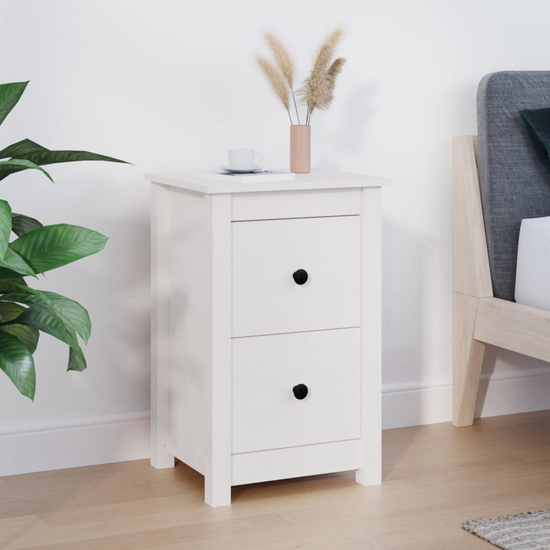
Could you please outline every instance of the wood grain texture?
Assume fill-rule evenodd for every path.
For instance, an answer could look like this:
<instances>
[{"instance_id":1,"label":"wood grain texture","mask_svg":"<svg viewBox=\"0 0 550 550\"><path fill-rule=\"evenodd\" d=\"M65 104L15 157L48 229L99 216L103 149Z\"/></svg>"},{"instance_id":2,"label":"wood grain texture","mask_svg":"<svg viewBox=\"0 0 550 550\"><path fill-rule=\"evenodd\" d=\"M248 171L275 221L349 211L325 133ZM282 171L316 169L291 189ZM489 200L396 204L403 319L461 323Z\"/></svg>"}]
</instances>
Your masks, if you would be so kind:
<instances>
[{"instance_id":1,"label":"wood grain texture","mask_svg":"<svg viewBox=\"0 0 550 550\"><path fill-rule=\"evenodd\" d=\"M205 476L205 499L212 507L231 504L231 484L334 471L359 470L357 480L363 484L380 483L381 379L381 237L380 179L357 175L318 172L300 178L286 192L284 186L267 187L257 184L246 192L246 186L225 184L223 194L215 183L204 180L198 188L185 177L180 182L154 183L154 240L154 406L153 439L167 466L173 465L172 455ZM311 394L301 403L294 398L292 388L298 384L308 384ZM295 282L292 274L301 269L308 272L307 280ZM164 464L154 456L154 465Z\"/></svg>"},{"instance_id":2,"label":"wood grain texture","mask_svg":"<svg viewBox=\"0 0 550 550\"><path fill-rule=\"evenodd\" d=\"M236 182L206 179L193 177L192 172L162 175L145 174L145 178L152 182L157 183L204 194L226 194L279 192L290 191L305 191L329 189L345 189L379 187L387 186L391 182L387 179L358 174L335 172L324 170L313 169L309 174L297 174L295 180L248 182L240 183Z\"/></svg>"},{"instance_id":3,"label":"wood grain texture","mask_svg":"<svg viewBox=\"0 0 550 550\"><path fill-rule=\"evenodd\" d=\"M381 189L362 189L361 239L361 393L362 397L361 408L361 426L363 449L363 461L362 468L356 472L356 481L363 485L372 485L382 482L382 450L381 446L382 428L382 263L381 234L382 230Z\"/></svg>"},{"instance_id":4,"label":"wood grain texture","mask_svg":"<svg viewBox=\"0 0 550 550\"><path fill-rule=\"evenodd\" d=\"M478 137L470 136L454 136L453 141L453 290L474 297L489 297L493 296L492 286L480 193L475 147Z\"/></svg>"},{"instance_id":5,"label":"wood grain texture","mask_svg":"<svg viewBox=\"0 0 550 550\"><path fill-rule=\"evenodd\" d=\"M546 361L550 361L550 312L495 298L493 296L479 185L477 162L478 155L477 138L473 136L458 136L453 138L453 420L455 426L470 426L473 421L485 346L489 344Z\"/></svg>"},{"instance_id":6,"label":"wood grain texture","mask_svg":"<svg viewBox=\"0 0 550 550\"><path fill-rule=\"evenodd\" d=\"M209 262L210 267L205 274L211 286L207 302L209 306L210 322L207 351L209 367L206 371L206 433L205 500L211 507L231 505L231 486L232 466L231 462L232 428L232 356L231 333L231 291L232 287L231 270L232 259L231 238L231 195L215 195L206 197L208 209L210 251Z\"/></svg>"},{"instance_id":7,"label":"wood grain texture","mask_svg":"<svg viewBox=\"0 0 550 550\"><path fill-rule=\"evenodd\" d=\"M230 504L231 484L231 196L221 194L209 196L172 188L164 194L164 187L155 185L163 194L154 195L155 235L163 230L169 232L162 244L159 237L154 242L162 252L162 263L156 262L155 297L156 329L153 334L155 355L154 402L163 415L155 414L152 426L153 440L162 441L169 452L166 462L169 466L171 454L205 475L205 499L212 507ZM159 391L160 380L163 384L163 391ZM160 462L154 459L153 463L156 467ZM155 246L154 253L160 256Z\"/></svg>"},{"instance_id":8,"label":"wood grain texture","mask_svg":"<svg viewBox=\"0 0 550 550\"><path fill-rule=\"evenodd\" d=\"M361 211L361 189L346 189L334 190L295 191L259 193L250 193L236 194L232 201L232 221L240 221L317 217L352 215L359 215Z\"/></svg>"},{"instance_id":9,"label":"wood grain texture","mask_svg":"<svg viewBox=\"0 0 550 550\"><path fill-rule=\"evenodd\" d=\"M459 427L471 425L473 421L485 348L484 344L474 340L474 331L478 298L493 297L492 285L480 192L479 186L477 136L454 136L453 141L453 329L453 424Z\"/></svg>"},{"instance_id":10,"label":"wood grain texture","mask_svg":"<svg viewBox=\"0 0 550 550\"><path fill-rule=\"evenodd\" d=\"M473 423L479 385L485 350L485 344L474 339L474 334L479 300L480 299L453 291L453 424L458 427L468 426Z\"/></svg>"},{"instance_id":11,"label":"wood grain texture","mask_svg":"<svg viewBox=\"0 0 550 550\"><path fill-rule=\"evenodd\" d=\"M233 343L233 440L232 453L239 453L360 438L361 434L360 412L361 408L360 329L341 329L235 339ZM301 401L294 397L293 388L299 384L306 384L309 394Z\"/></svg>"},{"instance_id":12,"label":"wood grain texture","mask_svg":"<svg viewBox=\"0 0 550 550\"><path fill-rule=\"evenodd\" d=\"M211 508L203 503L203 476L179 462L174 469L156 470L146 461L131 462L0 478L0 549L5 550L130 550L291 550L297 548L310 550L490 550L495 547L460 529L461 522L470 519L531 510L547 506L550 487L550 464L544 450L550 445L550 411L481 419L472 426L455 431L449 423L384 431L384 484L367 487L356 484L353 472L234 487L232 507Z\"/></svg>"},{"instance_id":13,"label":"wood grain texture","mask_svg":"<svg viewBox=\"0 0 550 550\"><path fill-rule=\"evenodd\" d=\"M233 485L242 485L279 479L293 478L335 472L339 472L360 469L363 463L363 445L361 439L353 439L326 443L314 444L238 454L233 455L232 459L233 473L232 479Z\"/></svg>"},{"instance_id":14,"label":"wood grain texture","mask_svg":"<svg viewBox=\"0 0 550 550\"><path fill-rule=\"evenodd\" d=\"M170 190L162 185L152 185L151 223L151 411L151 461L154 467L159 468L174 467L174 458L170 451L170 408L168 396L170 391L170 311L167 306L170 292L170 244L171 233L170 222Z\"/></svg>"},{"instance_id":15,"label":"wood grain texture","mask_svg":"<svg viewBox=\"0 0 550 550\"><path fill-rule=\"evenodd\" d=\"M170 379L169 392L163 398L170 406L170 453L204 475L207 461L207 442L210 436L209 416L207 395L210 371L212 367L212 265L211 221L211 206L204 196L186 191L170 189L171 242L170 247L170 285L159 307L164 308L170 312L169 326L170 338L164 345L168 348L170 360Z\"/></svg>"},{"instance_id":16,"label":"wood grain texture","mask_svg":"<svg viewBox=\"0 0 550 550\"><path fill-rule=\"evenodd\" d=\"M479 341L487 343L519 353L546 361L550 361L550 312L516 303L495 298L479 299L474 337Z\"/></svg>"},{"instance_id":17,"label":"wood grain texture","mask_svg":"<svg viewBox=\"0 0 550 550\"><path fill-rule=\"evenodd\" d=\"M233 337L240 337L360 326L360 216L334 217L240 222L233 223ZM309 276L306 284L298 285L293 279L293 273L300 269L306 270Z\"/></svg>"}]
</instances>

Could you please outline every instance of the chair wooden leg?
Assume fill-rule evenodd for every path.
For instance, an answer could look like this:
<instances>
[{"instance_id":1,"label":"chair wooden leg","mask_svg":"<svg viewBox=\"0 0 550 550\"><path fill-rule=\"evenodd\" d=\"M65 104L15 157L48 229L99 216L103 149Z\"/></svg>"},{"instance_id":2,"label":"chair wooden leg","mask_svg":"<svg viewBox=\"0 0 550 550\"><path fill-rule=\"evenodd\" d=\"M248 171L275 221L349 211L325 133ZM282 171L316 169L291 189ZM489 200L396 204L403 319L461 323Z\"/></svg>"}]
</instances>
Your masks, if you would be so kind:
<instances>
[{"instance_id":1,"label":"chair wooden leg","mask_svg":"<svg viewBox=\"0 0 550 550\"><path fill-rule=\"evenodd\" d=\"M478 298L454 292L453 297L453 424L458 427L469 426L473 424L476 403L485 349L485 344L474 339L474 332Z\"/></svg>"}]
</instances>

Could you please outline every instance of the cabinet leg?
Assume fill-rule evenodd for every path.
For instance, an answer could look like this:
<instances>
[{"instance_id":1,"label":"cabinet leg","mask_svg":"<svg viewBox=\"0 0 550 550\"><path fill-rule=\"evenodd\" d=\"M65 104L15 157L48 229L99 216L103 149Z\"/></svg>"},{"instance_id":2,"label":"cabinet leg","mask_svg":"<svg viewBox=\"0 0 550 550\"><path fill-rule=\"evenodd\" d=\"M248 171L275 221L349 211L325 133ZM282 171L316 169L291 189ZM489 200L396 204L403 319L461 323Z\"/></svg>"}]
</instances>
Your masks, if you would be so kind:
<instances>
[{"instance_id":1,"label":"cabinet leg","mask_svg":"<svg viewBox=\"0 0 550 550\"><path fill-rule=\"evenodd\" d=\"M157 395L157 390L159 379L157 370L157 376L152 379L152 386L154 389L152 393L151 426L151 465L158 469L174 468L175 464L174 456L169 451L169 424L168 420L170 412L166 402L158 399Z\"/></svg>"},{"instance_id":2,"label":"cabinet leg","mask_svg":"<svg viewBox=\"0 0 550 550\"><path fill-rule=\"evenodd\" d=\"M231 505L231 485L220 479L216 479L215 475L207 476L205 478L205 502L212 507L218 507Z\"/></svg>"},{"instance_id":3,"label":"cabinet leg","mask_svg":"<svg viewBox=\"0 0 550 550\"><path fill-rule=\"evenodd\" d=\"M162 469L173 468L175 465L175 461L174 457L163 449L156 449L152 448L151 465L157 469Z\"/></svg>"},{"instance_id":4,"label":"cabinet leg","mask_svg":"<svg viewBox=\"0 0 550 550\"><path fill-rule=\"evenodd\" d=\"M377 485L382 483L382 476L381 459L377 459L373 460L373 463L368 465L364 468L356 471L356 482L364 486Z\"/></svg>"},{"instance_id":5,"label":"cabinet leg","mask_svg":"<svg viewBox=\"0 0 550 550\"><path fill-rule=\"evenodd\" d=\"M372 410L372 417L376 417L378 411L378 420L369 425L363 425L364 450L363 467L356 471L356 482L365 486L377 485L382 483L382 431L380 411Z\"/></svg>"}]
</instances>

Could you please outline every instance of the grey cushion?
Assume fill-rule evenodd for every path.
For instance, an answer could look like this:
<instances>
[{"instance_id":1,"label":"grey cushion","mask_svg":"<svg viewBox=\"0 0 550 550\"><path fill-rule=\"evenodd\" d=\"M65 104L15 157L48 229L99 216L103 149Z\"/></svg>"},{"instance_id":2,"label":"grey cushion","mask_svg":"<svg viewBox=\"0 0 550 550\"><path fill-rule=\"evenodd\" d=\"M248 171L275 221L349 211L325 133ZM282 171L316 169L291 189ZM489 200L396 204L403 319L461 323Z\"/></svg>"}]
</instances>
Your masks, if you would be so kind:
<instances>
[{"instance_id":1,"label":"grey cushion","mask_svg":"<svg viewBox=\"0 0 550 550\"><path fill-rule=\"evenodd\" d=\"M550 216L550 176L535 151L519 114L519 110L550 107L550 71L494 72L484 77L479 84L477 100L479 151L479 179L494 293L496 297L513 301L514 295L517 253L520 225L523 218Z\"/></svg>"}]
</instances>

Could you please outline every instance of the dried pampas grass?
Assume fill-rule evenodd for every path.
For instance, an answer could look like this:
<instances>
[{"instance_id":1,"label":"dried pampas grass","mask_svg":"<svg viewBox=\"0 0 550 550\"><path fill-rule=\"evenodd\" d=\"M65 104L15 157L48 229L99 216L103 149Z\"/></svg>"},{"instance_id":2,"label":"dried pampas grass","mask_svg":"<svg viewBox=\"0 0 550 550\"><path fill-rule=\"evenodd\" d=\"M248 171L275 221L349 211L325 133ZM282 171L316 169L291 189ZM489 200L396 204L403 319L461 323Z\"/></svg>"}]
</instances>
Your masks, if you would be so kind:
<instances>
[{"instance_id":1,"label":"dried pampas grass","mask_svg":"<svg viewBox=\"0 0 550 550\"><path fill-rule=\"evenodd\" d=\"M336 49L343 35L343 29L337 27L326 39L321 46L316 57L310 76L306 80L304 87L300 91L300 96L302 100L307 106L308 113L306 122L308 125L312 114L315 109L325 110L330 106L333 100L335 86L337 78L340 73L345 62L345 58L339 58L330 65Z\"/></svg>"},{"instance_id":2,"label":"dried pampas grass","mask_svg":"<svg viewBox=\"0 0 550 550\"><path fill-rule=\"evenodd\" d=\"M283 104L288 113L290 119L290 107L288 86L283 76L276 66L272 64L269 60L261 56L257 56L256 61L258 65L267 78L270 85L273 91Z\"/></svg>"},{"instance_id":3,"label":"dried pampas grass","mask_svg":"<svg viewBox=\"0 0 550 550\"><path fill-rule=\"evenodd\" d=\"M337 47L343 35L343 29L338 28L330 34L320 48L316 57L312 71L311 76L312 79L322 78L325 74L334 55L336 47Z\"/></svg>"},{"instance_id":4,"label":"dried pampas grass","mask_svg":"<svg viewBox=\"0 0 550 550\"><path fill-rule=\"evenodd\" d=\"M337 78L341 72L345 63L346 63L346 58L337 58L332 64L329 68L327 72L327 78L332 81L335 85Z\"/></svg>"},{"instance_id":5,"label":"dried pampas grass","mask_svg":"<svg viewBox=\"0 0 550 550\"><path fill-rule=\"evenodd\" d=\"M267 44L273 54L276 63L290 88L293 89L294 71L294 64L289 53L279 39L275 37L272 33L268 31L264 35Z\"/></svg>"},{"instance_id":6,"label":"dried pampas grass","mask_svg":"<svg viewBox=\"0 0 550 550\"><path fill-rule=\"evenodd\" d=\"M332 64L326 72L318 75L314 79L310 76L306 81L305 86L299 91L301 99L307 104L308 110L308 122L314 109L325 110L331 105L334 98L334 92L338 76L341 72L346 60L345 58L338 58Z\"/></svg>"},{"instance_id":7,"label":"dried pampas grass","mask_svg":"<svg viewBox=\"0 0 550 550\"><path fill-rule=\"evenodd\" d=\"M306 125L309 125L312 113L316 109L323 110L328 108L332 103L337 79L346 61L344 57L332 61L337 47L343 35L343 29L337 28L324 41L318 51L311 73L305 81L303 86L298 92L302 103L307 105ZM262 56L257 56L256 60L260 68L267 78L272 89L286 109L292 125L292 117L290 113L290 95L292 95L297 118L300 125L300 120L293 87L295 69L291 56L280 40L270 32L266 32L264 37L274 59L274 63Z\"/></svg>"},{"instance_id":8,"label":"dried pampas grass","mask_svg":"<svg viewBox=\"0 0 550 550\"><path fill-rule=\"evenodd\" d=\"M327 71L326 76L327 85L328 89L327 96L325 103L322 108L326 109L332 102L334 98L334 92L338 76L341 72L346 61L346 58L337 58L332 64Z\"/></svg>"},{"instance_id":9,"label":"dried pampas grass","mask_svg":"<svg viewBox=\"0 0 550 550\"><path fill-rule=\"evenodd\" d=\"M270 32L268 30L264 35L265 40L273 55L275 62L284 78L292 95L297 118L300 125L300 121L298 111L293 89L294 85L294 64L288 51L279 39Z\"/></svg>"}]
</instances>

